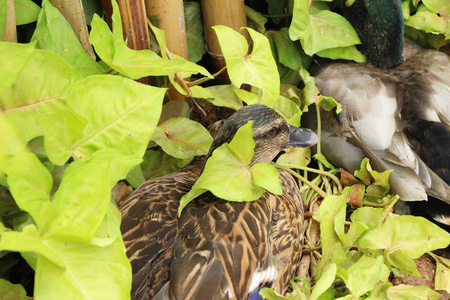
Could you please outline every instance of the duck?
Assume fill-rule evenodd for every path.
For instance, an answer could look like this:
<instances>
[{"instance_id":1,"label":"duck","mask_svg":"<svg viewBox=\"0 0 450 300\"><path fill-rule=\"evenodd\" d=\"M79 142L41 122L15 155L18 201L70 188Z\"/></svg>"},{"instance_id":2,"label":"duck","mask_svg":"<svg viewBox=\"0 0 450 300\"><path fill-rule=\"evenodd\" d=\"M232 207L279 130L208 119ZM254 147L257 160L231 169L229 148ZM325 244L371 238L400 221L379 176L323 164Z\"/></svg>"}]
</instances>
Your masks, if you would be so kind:
<instances>
[{"instance_id":1,"label":"duck","mask_svg":"<svg viewBox=\"0 0 450 300\"><path fill-rule=\"evenodd\" d=\"M404 37L404 22L400 0L355 0L352 5L345 0L338 0L338 4L343 14L354 27L361 40L361 52L366 55L367 63L359 64L351 62L334 62L314 67L312 72L321 95L331 96L342 105L342 111L338 116L329 114L322 122L322 151L332 164L352 171L357 170L363 157L369 157L372 167L379 171L391 169L390 184L394 193L398 194L401 200L396 207L400 214L417 214L428 218L448 230L450 225L450 60L446 54L436 50L426 49ZM315 118L309 117L309 125L315 128L311 121Z\"/></svg>"},{"instance_id":2,"label":"duck","mask_svg":"<svg viewBox=\"0 0 450 300\"><path fill-rule=\"evenodd\" d=\"M285 293L289 287L289 281L296 274L302 254L303 236L303 204L297 183L289 173L279 169L283 195L276 195L265 191L261 198L252 202L231 202L223 200L208 192L196 198L182 210L181 215L177 216L180 200L192 187L202 172L205 162L220 145L230 142L238 128L253 120L254 155L250 164L269 163L284 149L290 147L311 147L318 141L318 137L312 130L291 126L274 110L260 103L242 107L225 121L216 136L205 159L198 159L192 164L174 173L148 181L139 186L121 206L122 219L121 228L123 239L133 272L131 294L131 299L252 299L262 287L268 286L280 293Z\"/></svg>"}]
</instances>

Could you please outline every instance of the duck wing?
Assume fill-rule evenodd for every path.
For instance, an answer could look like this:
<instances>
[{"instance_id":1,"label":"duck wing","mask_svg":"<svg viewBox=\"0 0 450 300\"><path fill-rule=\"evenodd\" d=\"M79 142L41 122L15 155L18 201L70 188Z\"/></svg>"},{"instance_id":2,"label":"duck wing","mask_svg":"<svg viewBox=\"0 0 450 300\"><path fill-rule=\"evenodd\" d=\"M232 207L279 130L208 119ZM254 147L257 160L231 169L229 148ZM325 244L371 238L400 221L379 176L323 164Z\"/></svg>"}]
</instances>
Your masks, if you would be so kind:
<instances>
[{"instance_id":1,"label":"duck wing","mask_svg":"<svg viewBox=\"0 0 450 300\"><path fill-rule=\"evenodd\" d=\"M177 215L180 198L190 190L200 174L201 168L201 163L197 162L177 172L146 182L137 188L121 207L122 219L121 229L125 246L132 268L132 284L131 299L137 299L152 298L169 279L170 264L172 260L174 243L176 237L178 220Z\"/></svg>"},{"instance_id":2,"label":"duck wing","mask_svg":"<svg viewBox=\"0 0 450 300\"><path fill-rule=\"evenodd\" d=\"M185 208L178 222L178 234L175 244L174 256L170 272L170 281L154 299L247 299L251 293L257 292L260 287L270 285L283 294L286 290L290 279L295 273L301 257L303 224L303 210L301 200L296 183L289 173L280 172L284 194L280 197L266 192L259 200L251 202L230 202L219 199L208 192L199 197Z\"/></svg>"},{"instance_id":3,"label":"duck wing","mask_svg":"<svg viewBox=\"0 0 450 300\"><path fill-rule=\"evenodd\" d=\"M408 201L427 200L427 193L434 195L446 195L448 190L445 184L422 160L414 151L404 131L405 123L402 110L404 106L398 95L397 85L399 81L398 75L379 70L366 65L358 65L350 63L337 63L325 67L316 77L316 84L323 95L331 96L343 105L343 111L337 116L340 125L338 129L325 127L325 129L334 133L360 149L369 157L374 168L378 170L394 169L394 171L390 177L390 183L394 191L399 194L402 200ZM335 149L332 144L322 148L335 152L332 155L337 156ZM348 156L348 152L344 151L339 155ZM328 138L328 143L334 143L333 139ZM360 156L355 156L355 160L360 160ZM323 152L326 156L330 154Z\"/></svg>"},{"instance_id":4,"label":"duck wing","mask_svg":"<svg viewBox=\"0 0 450 300\"><path fill-rule=\"evenodd\" d=\"M400 91L403 103L402 117L405 121L405 130L411 143L418 154L430 168L434 170L447 184L450 184L450 70L450 59L446 54L432 50L425 50L416 54L410 58L401 66L395 70L401 80ZM447 193L435 195L442 200L450 201L450 195L447 188Z\"/></svg>"}]
</instances>

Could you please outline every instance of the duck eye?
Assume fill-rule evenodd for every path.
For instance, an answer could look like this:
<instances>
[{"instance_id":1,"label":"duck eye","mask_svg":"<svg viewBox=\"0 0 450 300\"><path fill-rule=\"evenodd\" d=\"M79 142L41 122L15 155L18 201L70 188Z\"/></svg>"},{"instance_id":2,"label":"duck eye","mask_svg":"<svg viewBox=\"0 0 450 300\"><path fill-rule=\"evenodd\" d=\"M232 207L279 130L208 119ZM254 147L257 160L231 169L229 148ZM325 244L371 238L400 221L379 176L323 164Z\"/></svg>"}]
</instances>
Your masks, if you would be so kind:
<instances>
[{"instance_id":1,"label":"duck eye","mask_svg":"<svg viewBox=\"0 0 450 300\"><path fill-rule=\"evenodd\" d=\"M277 132L277 128L275 127L273 127L267 132L272 135L276 133Z\"/></svg>"}]
</instances>

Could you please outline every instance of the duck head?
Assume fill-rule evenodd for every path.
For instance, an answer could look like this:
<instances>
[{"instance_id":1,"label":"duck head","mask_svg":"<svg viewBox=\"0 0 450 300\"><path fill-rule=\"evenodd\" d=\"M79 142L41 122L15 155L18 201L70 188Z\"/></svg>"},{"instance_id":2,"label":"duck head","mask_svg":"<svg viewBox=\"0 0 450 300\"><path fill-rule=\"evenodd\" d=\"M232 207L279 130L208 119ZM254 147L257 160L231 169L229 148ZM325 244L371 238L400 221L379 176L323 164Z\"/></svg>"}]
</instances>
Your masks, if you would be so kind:
<instances>
[{"instance_id":1,"label":"duck head","mask_svg":"<svg viewBox=\"0 0 450 300\"><path fill-rule=\"evenodd\" d=\"M279 152L286 148L293 147L310 147L314 145L318 142L318 137L311 129L298 128L288 124L284 120L279 114L272 109L262 104L256 104L242 107L228 119L224 123L222 127L217 134L209 151L207 159L215 149L224 143L230 142L239 128L244 125L249 121L253 121L252 130L253 128L253 138L255 142L255 151L252 159L251 164L262 162L271 162Z\"/></svg>"},{"instance_id":2,"label":"duck head","mask_svg":"<svg viewBox=\"0 0 450 300\"><path fill-rule=\"evenodd\" d=\"M401 4L401 0L356 0L352 1L346 0L338 0L338 3L344 15L354 27L362 41L361 50L365 55L369 64L375 67L383 69L393 68L403 62L402 53L404 41L404 22Z\"/></svg>"}]
</instances>

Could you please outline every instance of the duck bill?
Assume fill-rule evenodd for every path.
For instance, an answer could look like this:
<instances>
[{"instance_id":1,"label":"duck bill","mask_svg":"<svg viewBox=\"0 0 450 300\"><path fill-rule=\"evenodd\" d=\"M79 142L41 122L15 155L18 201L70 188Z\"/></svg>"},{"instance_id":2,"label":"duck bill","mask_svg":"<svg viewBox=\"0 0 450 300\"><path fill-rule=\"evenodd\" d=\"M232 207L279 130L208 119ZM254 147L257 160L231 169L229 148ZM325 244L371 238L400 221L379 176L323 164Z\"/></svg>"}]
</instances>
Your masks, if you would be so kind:
<instances>
[{"instance_id":1,"label":"duck bill","mask_svg":"<svg viewBox=\"0 0 450 300\"><path fill-rule=\"evenodd\" d=\"M286 147L297 147L304 148L314 146L318 141L318 135L311 130L310 129L302 128L298 128L288 124L289 128L289 138Z\"/></svg>"}]
</instances>

